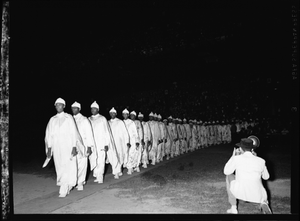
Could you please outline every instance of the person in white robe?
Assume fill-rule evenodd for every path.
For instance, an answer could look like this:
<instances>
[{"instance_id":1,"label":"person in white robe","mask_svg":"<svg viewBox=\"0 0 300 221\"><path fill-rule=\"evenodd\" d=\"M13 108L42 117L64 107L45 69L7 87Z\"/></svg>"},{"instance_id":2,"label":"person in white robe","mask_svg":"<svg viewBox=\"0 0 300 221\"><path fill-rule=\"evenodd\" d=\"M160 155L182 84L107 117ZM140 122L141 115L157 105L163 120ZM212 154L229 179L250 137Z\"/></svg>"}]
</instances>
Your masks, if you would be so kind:
<instances>
[{"instance_id":1,"label":"person in white robe","mask_svg":"<svg viewBox=\"0 0 300 221\"><path fill-rule=\"evenodd\" d=\"M88 156L90 156L92 152L95 152L95 147L92 129L92 127L89 120L84 116L80 113L81 108L81 104L75 101L71 106L73 114L82 142L84 146L84 151L83 155L79 154L77 154L78 173L77 174L78 177L77 182L77 190L82 191L83 189L83 185L85 185L86 181L87 168L88 164ZM96 165L96 159L91 157L90 162L91 170L93 170Z\"/></svg>"},{"instance_id":2,"label":"person in white robe","mask_svg":"<svg viewBox=\"0 0 300 221\"><path fill-rule=\"evenodd\" d=\"M151 112L149 115L149 124L152 136L152 140L153 140L150 151L149 152L149 160L151 160L151 164L154 165L156 164L157 157L157 153L158 145L160 144L161 140L161 134L160 129L157 123L154 119L154 114Z\"/></svg>"},{"instance_id":3,"label":"person in white robe","mask_svg":"<svg viewBox=\"0 0 300 221\"><path fill-rule=\"evenodd\" d=\"M136 156L138 155L139 145L140 147L138 131L137 130L136 125L132 120L128 118L129 116L129 111L126 109L124 109L122 113L123 115L124 120L122 121L124 122L129 135L129 140L130 146L128 155L127 166L127 170L128 168L127 174L131 175L133 173L133 169L137 167L137 165Z\"/></svg>"},{"instance_id":4,"label":"person in white robe","mask_svg":"<svg viewBox=\"0 0 300 221\"><path fill-rule=\"evenodd\" d=\"M180 125L182 133L182 153L187 153L187 132L184 125L183 121L180 119Z\"/></svg>"},{"instance_id":5,"label":"person in white robe","mask_svg":"<svg viewBox=\"0 0 300 221\"><path fill-rule=\"evenodd\" d=\"M111 137L110 135L108 123L105 117L99 114L99 106L96 101L91 104L91 111L92 115L89 118L90 121L92 126L94 138L96 149L96 153L91 153L93 154L97 154L96 166L93 171L93 175L96 179L93 181L99 183L103 183L103 179L105 167L106 159L106 153L109 149L109 145L111 145Z\"/></svg>"},{"instance_id":6,"label":"person in white robe","mask_svg":"<svg viewBox=\"0 0 300 221\"><path fill-rule=\"evenodd\" d=\"M115 179L119 179L120 178L118 177L123 175L122 171L122 167L126 168L128 156L129 136L125 125L123 121L116 117L117 116L117 112L114 107L109 111L111 118L108 122L110 126L114 140L117 151L117 153L119 158L119 162L117 166L119 168L116 170L121 171L113 176Z\"/></svg>"},{"instance_id":7,"label":"person in white robe","mask_svg":"<svg viewBox=\"0 0 300 221\"><path fill-rule=\"evenodd\" d=\"M167 160L170 158L173 158L174 157L175 149L175 145L174 138L175 140L174 136L172 126L173 128L172 124L173 126L172 120L172 116L169 116L167 122L167 127L170 140L170 149L169 158L167 156Z\"/></svg>"},{"instance_id":8,"label":"person in white robe","mask_svg":"<svg viewBox=\"0 0 300 221\"><path fill-rule=\"evenodd\" d=\"M165 148L165 152L166 160L169 160L170 158L171 148L172 142L172 138L170 132L171 128L170 127L168 124L168 120L166 119L165 119L163 121L165 129L166 137Z\"/></svg>"},{"instance_id":9,"label":"person in white robe","mask_svg":"<svg viewBox=\"0 0 300 221\"><path fill-rule=\"evenodd\" d=\"M186 152L190 151L190 146L191 140L190 142L191 138L191 130L189 124L188 124L186 119L184 118L183 120L183 124L185 128L186 134Z\"/></svg>"},{"instance_id":10,"label":"person in white robe","mask_svg":"<svg viewBox=\"0 0 300 221\"><path fill-rule=\"evenodd\" d=\"M180 122L181 122L181 119L177 118L176 120L177 124L176 127L177 125L178 139L178 155L184 154L183 153L183 134Z\"/></svg>"},{"instance_id":11,"label":"person in white robe","mask_svg":"<svg viewBox=\"0 0 300 221\"><path fill-rule=\"evenodd\" d=\"M142 153L142 157L141 161L142 165L143 168L147 168L147 164L149 164L149 152L151 145L153 141L152 140L152 136L150 127L148 122L143 121L144 116L141 112L138 114L138 118L141 123L141 124L143 128L143 132L144 138L143 136L144 144L144 145Z\"/></svg>"},{"instance_id":12,"label":"person in white robe","mask_svg":"<svg viewBox=\"0 0 300 221\"><path fill-rule=\"evenodd\" d=\"M135 124L137 129L139 142L140 144L137 148L136 152L134 156L135 165L134 171L139 172L140 172L140 168L139 167L141 163L141 160L143 149L145 145L144 138L143 140L144 134L142 125L140 121L136 119L136 115L137 115L135 111L132 111L130 114L130 118Z\"/></svg>"},{"instance_id":13,"label":"person in white robe","mask_svg":"<svg viewBox=\"0 0 300 221\"><path fill-rule=\"evenodd\" d=\"M157 116L157 122L159 126L161 135L161 141L159 145L158 145L157 162L158 163L163 161L163 157L165 156L165 144L167 141L166 135L166 131L164 123L161 121L162 117L159 113Z\"/></svg>"},{"instance_id":14,"label":"person in white robe","mask_svg":"<svg viewBox=\"0 0 300 221\"><path fill-rule=\"evenodd\" d=\"M173 137L173 147L174 148L170 149L174 151L171 151L171 158L172 158L179 155L179 142L177 128L176 119L174 118L173 117L171 125ZM173 152L173 156L172 154Z\"/></svg>"},{"instance_id":15,"label":"person in white robe","mask_svg":"<svg viewBox=\"0 0 300 221\"><path fill-rule=\"evenodd\" d=\"M205 129L204 124L201 120L200 122L200 135L201 137L200 138L201 148L204 148L205 146Z\"/></svg>"},{"instance_id":16,"label":"person in white robe","mask_svg":"<svg viewBox=\"0 0 300 221\"><path fill-rule=\"evenodd\" d=\"M192 152L195 151L197 144L197 133L196 128L194 124L195 124L195 121L191 120L189 121L192 135L192 139L191 150Z\"/></svg>"},{"instance_id":17,"label":"person in white robe","mask_svg":"<svg viewBox=\"0 0 300 221\"><path fill-rule=\"evenodd\" d=\"M79 138L78 133L75 122L73 118L70 114L63 112L66 104L62 98L58 98L55 102L55 107L57 111L57 114L50 118L46 128L45 138L46 152L47 157L49 158L53 157L57 179L57 185L60 186L59 193L59 197L66 197L69 193L72 188L77 184L77 162L75 157L78 153L77 143Z\"/></svg>"}]
</instances>

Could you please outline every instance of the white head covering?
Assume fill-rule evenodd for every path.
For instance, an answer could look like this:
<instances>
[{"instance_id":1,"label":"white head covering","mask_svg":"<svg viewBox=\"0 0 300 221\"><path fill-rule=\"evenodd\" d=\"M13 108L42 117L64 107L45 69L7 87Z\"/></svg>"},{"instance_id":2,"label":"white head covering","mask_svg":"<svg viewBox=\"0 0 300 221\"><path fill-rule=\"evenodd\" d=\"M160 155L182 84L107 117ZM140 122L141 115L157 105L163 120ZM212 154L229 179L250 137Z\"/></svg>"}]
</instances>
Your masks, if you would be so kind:
<instances>
[{"instance_id":1,"label":"white head covering","mask_svg":"<svg viewBox=\"0 0 300 221\"><path fill-rule=\"evenodd\" d=\"M154 115L152 111L149 115L150 116L154 117Z\"/></svg>"},{"instance_id":2,"label":"white head covering","mask_svg":"<svg viewBox=\"0 0 300 221\"><path fill-rule=\"evenodd\" d=\"M136 112L135 111L131 111L133 112L129 113L136 116Z\"/></svg>"},{"instance_id":3,"label":"white head covering","mask_svg":"<svg viewBox=\"0 0 300 221\"><path fill-rule=\"evenodd\" d=\"M169 116L168 119L173 119L172 116Z\"/></svg>"},{"instance_id":4,"label":"white head covering","mask_svg":"<svg viewBox=\"0 0 300 221\"><path fill-rule=\"evenodd\" d=\"M114 107L108 112L111 113L117 113L117 112Z\"/></svg>"},{"instance_id":5,"label":"white head covering","mask_svg":"<svg viewBox=\"0 0 300 221\"><path fill-rule=\"evenodd\" d=\"M144 117L144 115L140 112L139 111L138 117Z\"/></svg>"},{"instance_id":6,"label":"white head covering","mask_svg":"<svg viewBox=\"0 0 300 221\"><path fill-rule=\"evenodd\" d=\"M58 103L60 103L66 105L65 99L64 101L62 98L58 98L55 102L54 106Z\"/></svg>"},{"instance_id":7,"label":"white head covering","mask_svg":"<svg viewBox=\"0 0 300 221\"><path fill-rule=\"evenodd\" d=\"M155 112L154 117L157 118L158 118L158 116Z\"/></svg>"},{"instance_id":8,"label":"white head covering","mask_svg":"<svg viewBox=\"0 0 300 221\"><path fill-rule=\"evenodd\" d=\"M163 122L167 122L167 119L163 119Z\"/></svg>"},{"instance_id":9,"label":"white head covering","mask_svg":"<svg viewBox=\"0 0 300 221\"><path fill-rule=\"evenodd\" d=\"M183 122L186 122L187 121L185 117L183 120Z\"/></svg>"},{"instance_id":10,"label":"white head covering","mask_svg":"<svg viewBox=\"0 0 300 221\"><path fill-rule=\"evenodd\" d=\"M72 107L76 107L80 109L81 109L81 104L75 101L71 106Z\"/></svg>"},{"instance_id":11,"label":"white head covering","mask_svg":"<svg viewBox=\"0 0 300 221\"><path fill-rule=\"evenodd\" d=\"M129 114L129 112L126 108L121 112L124 113Z\"/></svg>"},{"instance_id":12,"label":"white head covering","mask_svg":"<svg viewBox=\"0 0 300 221\"><path fill-rule=\"evenodd\" d=\"M161 117L160 113L157 117L160 119L162 119L162 115Z\"/></svg>"},{"instance_id":13,"label":"white head covering","mask_svg":"<svg viewBox=\"0 0 300 221\"><path fill-rule=\"evenodd\" d=\"M91 105L91 108L97 108L99 111L99 106L95 100Z\"/></svg>"}]
</instances>

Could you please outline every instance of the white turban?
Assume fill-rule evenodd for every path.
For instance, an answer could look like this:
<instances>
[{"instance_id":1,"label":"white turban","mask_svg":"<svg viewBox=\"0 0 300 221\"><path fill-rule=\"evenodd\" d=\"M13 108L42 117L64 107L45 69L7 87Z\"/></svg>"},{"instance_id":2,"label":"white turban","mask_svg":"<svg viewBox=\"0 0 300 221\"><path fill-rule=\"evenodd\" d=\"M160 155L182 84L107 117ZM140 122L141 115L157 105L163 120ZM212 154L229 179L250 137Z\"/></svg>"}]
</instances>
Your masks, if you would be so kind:
<instances>
[{"instance_id":1,"label":"white turban","mask_svg":"<svg viewBox=\"0 0 300 221\"><path fill-rule=\"evenodd\" d=\"M154 114L152 112L148 115L154 117Z\"/></svg>"},{"instance_id":2,"label":"white turban","mask_svg":"<svg viewBox=\"0 0 300 221\"><path fill-rule=\"evenodd\" d=\"M168 119L173 119L172 116L169 116Z\"/></svg>"},{"instance_id":3,"label":"white turban","mask_svg":"<svg viewBox=\"0 0 300 221\"><path fill-rule=\"evenodd\" d=\"M63 98L58 98L55 102L54 106L58 103L60 103L66 105L65 100L61 99Z\"/></svg>"},{"instance_id":4,"label":"white turban","mask_svg":"<svg viewBox=\"0 0 300 221\"><path fill-rule=\"evenodd\" d=\"M129 114L129 112L126 108L121 112L124 113Z\"/></svg>"},{"instance_id":5,"label":"white turban","mask_svg":"<svg viewBox=\"0 0 300 221\"><path fill-rule=\"evenodd\" d=\"M135 111L131 111L133 112L129 113L136 116L136 112Z\"/></svg>"},{"instance_id":6,"label":"white turban","mask_svg":"<svg viewBox=\"0 0 300 221\"><path fill-rule=\"evenodd\" d=\"M114 108L114 107L108 112L111 113L117 113L117 112Z\"/></svg>"},{"instance_id":7,"label":"white turban","mask_svg":"<svg viewBox=\"0 0 300 221\"><path fill-rule=\"evenodd\" d=\"M95 100L91 105L91 108L97 108L99 111L99 106Z\"/></svg>"},{"instance_id":8,"label":"white turban","mask_svg":"<svg viewBox=\"0 0 300 221\"><path fill-rule=\"evenodd\" d=\"M144 117L144 115L140 112L139 111L138 117Z\"/></svg>"},{"instance_id":9,"label":"white turban","mask_svg":"<svg viewBox=\"0 0 300 221\"><path fill-rule=\"evenodd\" d=\"M81 109L81 104L75 101L71 106L72 107L76 107L80 109Z\"/></svg>"},{"instance_id":10,"label":"white turban","mask_svg":"<svg viewBox=\"0 0 300 221\"><path fill-rule=\"evenodd\" d=\"M158 118L158 116L155 112L154 117L157 118Z\"/></svg>"},{"instance_id":11,"label":"white turban","mask_svg":"<svg viewBox=\"0 0 300 221\"><path fill-rule=\"evenodd\" d=\"M183 121L186 122L187 121L184 117Z\"/></svg>"},{"instance_id":12,"label":"white turban","mask_svg":"<svg viewBox=\"0 0 300 221\"><path fill-rule=\"evenodd\" d=\"M161 119L162 119L162 117L159 113L158 118Z\"/></svg>"}]
</instances>

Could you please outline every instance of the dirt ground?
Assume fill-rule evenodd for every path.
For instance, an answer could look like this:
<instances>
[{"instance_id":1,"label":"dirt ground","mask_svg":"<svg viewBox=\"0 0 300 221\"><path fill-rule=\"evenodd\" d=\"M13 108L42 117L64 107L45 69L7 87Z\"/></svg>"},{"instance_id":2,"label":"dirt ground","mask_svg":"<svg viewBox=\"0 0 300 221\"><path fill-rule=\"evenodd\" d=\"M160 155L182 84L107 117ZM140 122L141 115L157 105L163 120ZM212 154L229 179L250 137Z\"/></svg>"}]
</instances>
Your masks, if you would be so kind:
<instances>
[{"instance_id":1,"label":"dirt ground","mask_svg":"<svg viewBox=\"0 0 300 221\"><path fill-rule=\"evenodd\" d=\"M72 190L70 194L65 198L58 198L58 188L55 178L48 167L46 175L38 174L13 173L14 214L97 214L101 213L110 214L127 214L168 213L172 214L176 213L185 214L196 213L201 214L206 213L211 214L220 213L220 211L209 207L198 206L189 208L181 205L183 201L189 194L184 192L177 198L169 194L158 196L156 195L172 189L164 187L175 184L181 185L183 191L183 187L194 182L190 177L194 177L190 173L194 169L199 172L199 165L207 163L204 159L212 161L208 159L217 152L222 152L226 153L230 151L220 149L220 147L213 147L182 155L169 161L165 161L154 166L150 165L147 169L142 169L140 173L135 173L130 176L125 174L118 180L113 179L113 177L108 171L103 184L94 183L91 173L83 191ZM287 202L283 204L289 204L291 195L290 190L291 185L289 175L285 172L287 176L271 180L266 183L268 190L272 195L276 202ZM207 178L200 185L205 185L215 188L215 192L221 193L226 198L226 191L224 178L220 169L214 172L202 165L202 170L200 175ZM156 178L163 177L159 182L152 182L141 183L145 186L139 187L139 193L132 185L139 183L150 173L156 174ZM290 205L284 205L281 210L273 213L290 214ZM228 158L226 154L214 163L222 167ZM169 168L176 168L177 174L168 175ZM184 176L189 173L188 181L184 180L179 181L181 178L180 173ZM173 181L164 181L169 175ZM202 160L195 161L200 155ZM221 211L229 206L225 204ZM161 185L161 181L166 182ZM281 199L276 201L277 197Z\"/></svg>"}]
</instances>

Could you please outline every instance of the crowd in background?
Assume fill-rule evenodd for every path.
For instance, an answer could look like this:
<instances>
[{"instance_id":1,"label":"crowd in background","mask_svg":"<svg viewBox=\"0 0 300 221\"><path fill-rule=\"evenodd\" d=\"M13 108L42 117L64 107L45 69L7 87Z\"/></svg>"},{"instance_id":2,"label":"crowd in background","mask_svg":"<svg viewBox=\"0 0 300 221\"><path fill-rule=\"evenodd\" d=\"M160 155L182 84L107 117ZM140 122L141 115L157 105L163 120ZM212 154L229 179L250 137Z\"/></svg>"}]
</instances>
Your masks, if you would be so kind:
<instances>
[{"instance_id":1,"label":"crowd in background","mask_svg":"<svg viewBox=\"0 0 300 221\"><path fill-rule=\"evenodd\" d=\"M215 78L201 81L201 79L191 82L173 82L172 84L138 93L127 94L122 96L117 97L121 99L116 108L121 109L125 107L132 109L138 109L145 113L149 113L153 111L161 113L163 117L170 115L181 118L195 119L205 121L227 121L231 123L236 123L240 121L257 121L263 126L262 130L264 134L268 134L281 133L282 130L290 130L291 123L288 117L288 102L285 98L278 81L270 83L270 79L248 77L244 78L239 78L232 76L231 77Z\"/></svg>"}]
</instances>

